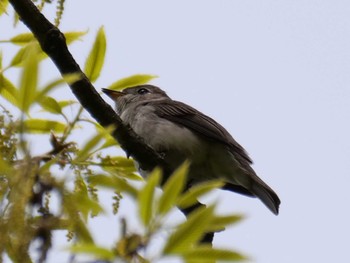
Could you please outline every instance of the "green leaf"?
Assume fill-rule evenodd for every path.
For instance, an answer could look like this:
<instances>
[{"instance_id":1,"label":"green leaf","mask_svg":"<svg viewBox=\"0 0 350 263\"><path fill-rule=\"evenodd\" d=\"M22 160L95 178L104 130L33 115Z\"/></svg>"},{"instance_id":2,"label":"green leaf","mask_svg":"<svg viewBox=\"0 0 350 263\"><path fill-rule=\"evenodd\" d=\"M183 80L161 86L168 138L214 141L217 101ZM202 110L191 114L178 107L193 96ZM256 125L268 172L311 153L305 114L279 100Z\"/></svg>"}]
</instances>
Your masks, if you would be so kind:
<instances>
[{"instance_id":1,"label":"green leaf","mask_svg":"<svg viewBox=\"0 0 350 263\"><path fill-rule=\"evenodd\" d=\"M246 260L246 257L245 257L238 253L233 251L221 249L213 248L211 246L207 245L201 245L183 253L182 256L188 262L196 262L200 263L209 261L216 262L220 260L221 261L230 261L228 262L237 261L241 261Z\"/></svg>"},{"instance_id":2,"label":"green leaf","mask_svg":"<svg viewBox=\"0 0 350 263\"><path fill-rule=\"evenodd\" d=\"M27 44L26 46L25 46L20 49L19 50L16 54L12 59L10 65L11 66L18 66L22 65L24 58L25 53L27 52L28 46Z\"/></svg>"},{"instance_id":3,"label":"green leaf","mask_svg":"<svg viewBox=\"0 0 350 263\"><path fill-rule=\"evenodd\" d=\"M3 74L0 73L0 93L2 97L3 97L9 102L15 106L19 108L18 95L18 91L12 82L6 78Z\"/></svg>"},{"instance_id":4,"label":"green leaf","mask_svg":"<svg viewBox=\"0 0 350 263\"><path fill-rule=\"evenodd\" d=\"M54 89L63 84L67 84L66 83L70 84L81 79L81 75L77 73L73 73L71 74L67 74L62 77L64 78L60 78L53 81L48 84L43 88L39 91L35 99L37 101L39 101L44 97L50 92Z\"/></svg>"},{"instance_id":5,"label":"green leaf","mask_svg":"<svg viewBox=\"0 0 350 263\"><path fill-rule=\"evenodd\" d=\"M197 184L192 187L181 196L180 197L177 203L178 207L182 208L186 208L191 206L197 203L198 198L203 195L208 193L213 190L219 188L225 184L221 181L215 180L211 180L213 181L209 181Z\"/></svg>"},{"instance_id":6,"label":"green leaf","mask_svg":"<svg viewBox=\"0 0 350 263\"><path fill-rule=\"evenodd\" d=\"M244 217L241 215L227 215L225 216L214 216L210 222L209 231L214 232L218 232L224 230L226 226L237 223L237 222L241 221Z\"/></svg>"},{"instance_id":7,"label":"green leaf","mask_svg":"<svg viewBox=\"0 0 350 263\"><path fill-rule=\"evenodd\" d=\"M11 61L10 66L11 67L19 67L24 65L26 59L31 52L36 53L37 59L35 60L41 60L47 56L41 49L38 43L39 42L31 42L21 48L19 50L16 54ZM32 51L35 50L35 52Z\"/></svg>"},{"instance_id":8,"label":"green leaf","mask_svg":"<svg viewBox=\"0 0 350 263\"><path fill-rule=\"evenodd\" d=\"M90 80L92 82L96 81L99 76L104 62L106 49L106 39L103 27L101 27L98 32L96 36L94 44L91 50L86 62L84 71L86 75Z\"/></svg>"},{"instance_id":9,"label":"green leaf","mask_svg":"<svg viewBox=\"0 0 350 263\"><path fill-rule=\"evenodd\" d=\"M88 228L84 222L79 215L79 214L76 207L75 206L74 199L71 194L66 193L63 198L63 205L64 211L68 216L70 225L66 226L65 228L75 232L74 233L79 241L85 242L88 243L93 243L94 241L92 236Z\"/></svg>"},{"instance_id":10,"label":"green leaf","mask_svg":"<svg viewBox=\"0 0 350 263\"><path fill-rule=\"evenodd\" d=\"M100 174L98 175L90 176L89 178L89 182L95 185L110 188L119 192L125 192L129 194L133 197L136 198L138 193L138 190L134 187L129 184L126 180L113 175L108 175L110 176Z\"/></svg>"},{"instance_id":11,"label":"green leaf","mask_svg":"<svg viewBox=\"0 0 350 263\"><path fill-rule=\"evenodd\" d=\"M175 232L172 233L167 242L164 248L164 254L180 254L187 251L190 251L204 235L207 231L207 229L213 216L214 210L214 206L209 206L208 208L204 207L201 207L192 212L188 218L187 221L180 225Z\"/></svg>"},{"instance_id":12,"label":"green leaf","mask_svg":"<svg viewBox=\"0 0 350 263\"><path fill-rule=\"evenodd\" d=\"M113 146L117 146L119 145L117 141L110 135L111 136L106 137L105 140L104 144L98 149L100 150L105 149Z\"/></svg>"},{"instance_id":13,"label":"green leaf","mask_svg":"<svg viewBox=\"0 0 350 263\"><path fill-rule=\"evenodd\" d=\"M142 85L147 83L151 80L158 77L159 76L152 75L140 74L136 74L131 76L123 78L115 82L108 87L108 89L115 90L122 90L126 88L135 86Z\"/></svg>"},{"instance_id":14,"label":"green leaf","mask_svg":"<svg viewBox=\"0 0 350 263\"><path fill-rule=\"evenodd\" d=\"M120 177L132 180L137 180L139 181L144 179L139 175L135 173L136 171L135 167L134 162L133 160L118 156L119 157L111 157L107 156L107 157L101 159L100 167L107 172L111 174L115 174L119 176ZM100 147L99 150L101 149Z\"/></svg>"},{"instance_id":15,"label":"green leaf","mask_svg":"<svg viewBox=\"0 0 350 263\"><path fill-rule=\"evenodd\" d=\"M29 43L35 39L34 35L31 33L21 33L23 34L19 34L11 38L9 41L14 44L19 45L24 45Z\"/></svg>"},{"instance_id":16,"label":"green leaf","mask_svg":"<svg viewBox=\"0 0 350 263\"><path fill-rule=\"evenodd\" d=\"M88 189L86 184L82 177L81 176L77 176L75 182L75 189L73 193L71 195L71 199L74 203L81 214L85 222L87 222L87 221L89 214L94 215L96 215L104 210L102 208L96 200L91 199L88 193Z\"/></svg>"},{"instance_id":17,"label":"green leaf","mask_svg":"<svg viewBox=\"0 0 350 263\"><path fill-rule=\"evenodd\" d=\"M102 260L113 260L115 257L114 253L110 250L90 243L86 244L80 244L71 246L69 249L72 253L77 254L87 254L92 256L97 259Z\"/></svg>"},{"instance_id":18,"label":"green leaf","mask_svg":"<svg viewBox=\"0 0 350 263\"><path fill-rule=\"evenodd\" d=\"M62 133L65 131L66 125L63 123L55 121L42 119L28 119L23 122L24 127L24 131L28 133L49 133L52 131L56 133Z\"/></svg>"},{"instance_id":19,"label":"green leaf","mask_svg":"<svg viewBox=\"0 0 350 263\"><path fill-rule=\"evenodd\" d=\"M76 162L80 162L84 161L89 158L94 148L96 148L103 138L103 134L101 133L97 134L93 137L94 138L89 139L87 143L85 145L78 153L74 161Z\"/></svg>"},{"instance_id":20,"label":"green leaf","mask_svg":"<svg viewBox=\"0 0 350 263\"><path fill-rule=\"evenodd\" d=\"M93 238L90 232L88 227L86 225L81 219L82 218L77 218L76 215L71 215L72 218L74 218L74 232L76 233L77 239L82 241L84 242L91 243L93 242ZM77 212L76 210L75 212Z\"/></svg>"},{"instance_id":21,"label":"green leaf","mask_svg":"<svg viewBox=\"0 0 350 263\"><path fill-rule=\"evenodd\" d=\"M160 169L155 169L149 176L147 179L147 182L145 186L139 192L138 198L139 210L140 218L145 226L148 226L151 220L153 215L154 195L156 186L158 186L161 178L161 173Z\"/></svg>"},{"instance_id":22,"label":"green leaf","mask_svg":"<svg viewBox=\"0 0 350 263\"><path fill-rule=\"evenodd\" d=\"M4 41L0 41L1 42L9 42L13 44L23 46L35 40L37 40L36 39L32 33L22 33L13 37L8 40ZM85 32L79 31L75 31L71 32L66 32L64 33L66 40L67 45L69 45L75 41L80 40L82 36L86 34L87 32L86 30ZM0 14L1 12L1 3L0 5Z\"/></svg>"},{"instance_id":23,"label":"green leaf","mask_svg":"<svg viewBox=\"0 0 350 263\"><path fill-rule=\"evenodd\" d=\"M65 192L63 196L63 207L64 211L68 216L68 220L71 224L71 226L67 226L67 228L75 232L76 235L78 239L84 242L91 243L93 242L93 238L89 230L78 212L77 201L73 194L68 192Z\"/></svg>"},{"instance_id":24,"label":"green leaf","mask_svg":"<svg viewBox=\"0 0 350 263\"><path fill-rule=\"evenodd\" d=\"M119 145L115 138L111 135L112 133L115 128L112 124L108 130L109 132L106 133L106 129L97 123L92 123L94 124L97 131L97 132L101 133L102 131L104 134L104 138L105 142L104 143L98 150L100 150L113 146L117 146Z\"/></svg>"},{"instance_id":25,"label":"green leaf","mask_svg":"<svg viewBox=\"0 0 350 263\"><path fill-rule=\"evenodd\" d=\"M124 157L118 156L114 156L112 157L108 157L108 159L104 159L102 163L102 165L116 166L121 168L133 171L136 171L134 163L134 160Z\"/></svg>"},{"instance_id":26,"label":"green leaf","mask_svg":"<svg viewBox=\"0 0 350 263\"><path fill-rule=\"evenodd\" d=\"M176 201L178 197L182 192L184 188L186 180L186 176L188 171L189 166L189 162L186 162L180 166L167 181L164 186L163 189L163 193L159 201L158 210L159 214L166 214L169 210L175 206L176 206Z\"/></svg>"},{"instance_id":27,"label":"green leaf","mask_svg":"<svg viewBox=\"0 0 350 263\"><path fill-rule=\"evenodd\" d=\"M75 184L74 191L71 195L72 202L77 205L77 210L79 210L84 221L87 222L87 220L90 210L90 205L88 201L88 193L87 186L81 176L77 175L75 180Z\"/></svg>"},{"instance_id":28,"label":"green leaf","mask_svg":"<svg viewBox=\"0 0 350 263\"><path fill-rule=\"evenodd\" d=\"M77 101L69 100L66 100L62 101L58 101L58 103L61 108L62 109L68 106L75 104L77 104Z\"/></svg>"},{"instance_id":29,"label":"green leaf","mask_svg":"<svg viewBox=\"0 0 350 263\"><path fill-rule=\"evenodd\" d=\"M81 37L87 34L88 31L74 31L70 32L66 32L64 33L66 40L67 45L69 45L75 41L80 40L81 40Z\"/></svg>"},{"instance_id":30,"label":"green leaf","mask_svg":"<svg viewBox=\"0 0 350 263\"><path fill-rule=\"evenodd\" d=\"M7 8L8 4L8 0L1 0L0 3L0 16L4 13L6 13Z\"/></svg>"},{"instance_id":31,"label":"green leaf","mask_svg":"<svg viewBox=\"0 0 350 263\"><path fill-rule=\"evenodd\" d=\"M97 123L93 123L95 127L97 132L99 133L103 133L105 142L104 143L98 150L101 150L109 147L118 145L118 142L113 138L111 134L115 128L114 129L113 125L109 128L108 129L107 128L108 132L106 132L106 128L103 127Z\"/></svg>"},{"instance_id":32,"label":"green leaf","mask_svg":"<svg viewBox=\"0 0 350 263\"><path fill-rule=\"evenodd\" d=\"M105 171L111 174L115 174L122 178L123 178L136 181L143 181L143 178L139 175L135 173L135 167L129 168L122 167L116 166L102 166L101 168Z\"/></svg>"},{"instance_id":33,"label":"green leaf","mask_svg":"<svg viewBox=\"0 0 350 263\"><path fill-rule=\"evenodd\" d=\"M83 197L88 197L88 193L87 186L81 175L77 175L75 181L75 188L74 193L75 195L79 194L85 196Z\"/></svg>"},{"instance_id":34,"label":"green leaf","mask_svg":"<svg viewBox=\"0 0 350 263\"><path fill-rule=\"evenodd\" d=\"M20 87L18 95L19 97L19 105L21 110L28 113L29 109L33 103L37 93L38 69L39 61L38 57L37 46L30 45L25 56L25 60L20 83Z\"/></svg>"},{"instance_id":35,"label":"green leaf","mask_svg":"<svg viewBox=\"0 0 350 263\"><path fill-rule=\"evenodd\" d=\"M43 108L45 110L51 113L56 114L62 114L62 110L60 106L56 100L54 98L50 97L43 97L39 102L39 103Z\"/></svg>"}]
</instances>

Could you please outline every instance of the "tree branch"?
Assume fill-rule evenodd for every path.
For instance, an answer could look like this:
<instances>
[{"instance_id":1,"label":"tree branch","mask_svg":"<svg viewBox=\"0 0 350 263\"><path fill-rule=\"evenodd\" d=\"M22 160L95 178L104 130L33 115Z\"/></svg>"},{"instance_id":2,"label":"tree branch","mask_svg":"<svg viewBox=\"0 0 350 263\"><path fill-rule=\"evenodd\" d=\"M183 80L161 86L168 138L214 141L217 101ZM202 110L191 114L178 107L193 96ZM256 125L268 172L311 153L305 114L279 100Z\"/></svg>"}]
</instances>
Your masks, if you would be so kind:
<instances>
[{"instance_id":1,"label":"tree branch","mask_svg":"<svg viewBox=\"0 0 350 263\"><path fill-rule=\"evenodd\" d=\"M163 170L165 180L170 175L172 171L161 156L157 153L140 138L129 126L124 124L120 118L110 106L100 96L74 59L68 49L65 39L64 34L44 17L32 2L31 0L8 0L16 11L25 25L29 28L37 39L43 49L55 64L62 75L72 73L76 73L82 76L80 80L70 84L70 88L81 104L92 116L98 123L104 127L116 124L116 128L112 135L120 144L123 149L138 162L143 170L150 170L159 165ZM207 233L201 242L207 243L211 243L215 233ZM203 205L199 203L188 209L183 211L186 216L196 208Z\"/></svg>"},{"instance_id":2,"label":"tree branch","mask_svg":"<svg viewBox=\"0 0 350 263\"><path fill-rule=\"evenodd\" d=\"M83 77L70 85L72 91L82 105L92 116L96 121L104 127L115 125L116 128L112 135L119 142L121 146L126 152L128 156L132 156L140 165L145 170L151 170L157 166L161 166L166 176L169 175L171 172L164 159L142 140L129 126L124 124L120 118L110 106L100 96L74 59L68 49L65 39L64 34L44 17L32 2L31 0L9 0L22 21L32 32L37 39L43 49L55 64L62 75L72 73L80 74Z\"/></svg>"}]
</instances>

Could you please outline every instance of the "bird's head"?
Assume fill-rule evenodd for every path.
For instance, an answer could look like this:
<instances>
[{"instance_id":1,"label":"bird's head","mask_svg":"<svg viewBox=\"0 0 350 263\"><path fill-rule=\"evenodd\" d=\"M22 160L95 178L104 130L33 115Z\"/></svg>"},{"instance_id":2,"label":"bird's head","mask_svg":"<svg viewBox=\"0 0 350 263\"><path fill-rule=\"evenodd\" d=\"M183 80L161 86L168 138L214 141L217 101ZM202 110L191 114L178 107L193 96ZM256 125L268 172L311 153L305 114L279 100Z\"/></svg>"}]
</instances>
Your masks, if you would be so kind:
<instances>
[{"instance_id":1,"label":"bird's head","mask_svg":"<svg viewBox=\"0 0 350 263\"><path fill-rule=\"evenodd\" d=\"M121 91L117 91L103 88L102 91L113 100L116 104L116 109L119 114L129 106L133 104L136 105L147 102L165 99L169 99L166 93L161 89L155 86L151 85L138 85L140 86L130 87L125 89Z\"/></svg>"}]
</instances>

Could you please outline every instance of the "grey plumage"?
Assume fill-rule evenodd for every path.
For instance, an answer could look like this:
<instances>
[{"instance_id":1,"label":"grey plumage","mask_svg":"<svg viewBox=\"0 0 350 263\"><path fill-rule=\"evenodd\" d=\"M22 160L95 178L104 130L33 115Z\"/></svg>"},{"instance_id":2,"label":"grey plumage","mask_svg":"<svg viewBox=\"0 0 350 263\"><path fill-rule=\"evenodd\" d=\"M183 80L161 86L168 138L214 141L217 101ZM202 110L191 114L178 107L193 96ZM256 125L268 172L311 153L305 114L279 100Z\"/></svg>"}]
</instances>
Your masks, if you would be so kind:
<instances>
[{"instance_id":1,"label":"grey plumage","mask_svg":"<svg viewBox=\"0 0 350 263\"><path fill-rule=\"evenodd\" d=\"M116 102L116 109L122 120L130 125L137 134L147 143L158 152L164 154L165 160L175 168L181 164L185 159L191 159L191 166L189 174L189 180L194 183L212 179L220 178L226 182L224 189L250 196L256 196L277 216L279 208L280 201L276 193L265 183L259 178L251 167L252 161L242 146L236 142L226 129L214 120L188 105L171 99L164 91L157 87L150 85L143 85L125 89L121 92L106 89L102 90Z\"/></svg>"}]
</instances>

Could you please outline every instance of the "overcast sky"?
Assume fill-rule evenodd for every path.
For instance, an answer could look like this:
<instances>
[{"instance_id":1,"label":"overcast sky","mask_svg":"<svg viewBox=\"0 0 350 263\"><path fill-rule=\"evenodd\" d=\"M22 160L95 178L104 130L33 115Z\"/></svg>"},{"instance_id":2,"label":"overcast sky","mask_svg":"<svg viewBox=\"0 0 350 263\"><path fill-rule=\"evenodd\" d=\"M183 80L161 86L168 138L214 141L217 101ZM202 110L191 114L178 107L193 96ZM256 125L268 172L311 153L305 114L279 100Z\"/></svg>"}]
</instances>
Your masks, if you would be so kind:
<instances>
[{"instance_id":1,"label":"overcast sky","mask_svg":"<svg viewBox=\"0 0 350 263\"><path fill-rule=\"evenodd\" d=\"M219 0L165 1L159 0L97 1L74 0L67 2L61 28L65 31L89 29L89 34L84 41L73 45L71 51L81 64L85 60L93 38L99 27L103 24L107 35L108 47L106 63L96 87L104 87L121 77L137 73L148 73L160 76L152 83L167 91L168 95L193 106L221 123L250 154L255 163L254 169L281 197L280 215L276 217L258 200L219 190L212 196L212 200L219 200L220 213L243 213L248 217L242 223L215 236L215 245L238 249L259 263L332 262L344 262L349 259L350 229L349 189L350 178L350 2L337 0L249 0ZM101 242L111 231L111 227L104 221L95 226L99 229ZM121 215L129 214L127 201L121 207ZM51 262L62 262L53 256ZM50 74L54 75L58 73L53 69Z\"/></svg>"}]
</instances>

